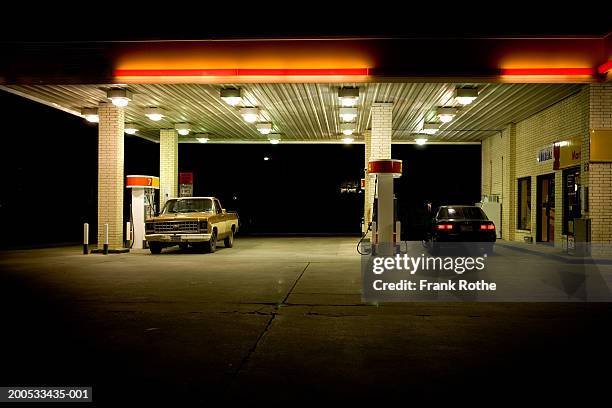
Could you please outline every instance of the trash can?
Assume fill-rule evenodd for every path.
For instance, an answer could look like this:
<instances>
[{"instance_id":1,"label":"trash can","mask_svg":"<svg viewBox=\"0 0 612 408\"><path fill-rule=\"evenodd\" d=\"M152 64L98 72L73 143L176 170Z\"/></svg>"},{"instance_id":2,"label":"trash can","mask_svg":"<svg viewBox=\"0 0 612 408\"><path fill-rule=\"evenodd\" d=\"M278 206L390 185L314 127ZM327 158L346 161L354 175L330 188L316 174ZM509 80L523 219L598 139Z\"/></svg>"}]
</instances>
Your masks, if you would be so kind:
<instances>
[{"instance_id":1,"label":"trash can","mask_svg":"<svg viewBox=\"0 0 612 408\"><path fill-rule=\"evenodd\" d=\"M590 247L591 225L591 220L587 218L574 218L574 246L573 251L567 251L571 254L577 256L586 256L590 255Z\"/></svg>"}]
</instances>

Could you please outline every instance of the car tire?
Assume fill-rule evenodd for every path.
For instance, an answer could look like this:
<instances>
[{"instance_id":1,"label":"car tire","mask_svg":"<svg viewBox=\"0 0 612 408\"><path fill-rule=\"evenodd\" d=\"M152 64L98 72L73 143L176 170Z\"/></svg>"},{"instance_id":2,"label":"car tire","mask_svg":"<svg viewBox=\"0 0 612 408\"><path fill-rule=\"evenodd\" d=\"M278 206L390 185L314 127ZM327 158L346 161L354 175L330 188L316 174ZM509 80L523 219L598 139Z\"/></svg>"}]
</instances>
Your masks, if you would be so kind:
<instances>
[{"instance_id":1,"label":"car tire","mask_svg":"<svg viewBox=\"0 0 612 408\"><path fill-rule=\"evenodd\" d=\"M159 243L154 242L150 242L149 245L149 247L151 254L160 254L162 251L162 245Z\"/></svg>"},{"instance_id":2,"label":"car tire","mask_svg":"<svg viewBox=\"0 0 612 408\"><path fill-rule=\"evenodd\" d=\"M232 229L229 234L224 240L224 247L228 248L232 248L233 247L234 237L234 233Z\"/></svg>"},{"instance_id":3,"label":"car tire","mask_svg":"<svg viewBox=\"0 0 612 408\"><path fill-rule=\"evenodd\" d=\"M217 241L217 237L216 232L213 232L211 236L211 240L205 243L205 248L206 252L210 253L214 253L216 250Z\"/></svg>"}]
</instances>

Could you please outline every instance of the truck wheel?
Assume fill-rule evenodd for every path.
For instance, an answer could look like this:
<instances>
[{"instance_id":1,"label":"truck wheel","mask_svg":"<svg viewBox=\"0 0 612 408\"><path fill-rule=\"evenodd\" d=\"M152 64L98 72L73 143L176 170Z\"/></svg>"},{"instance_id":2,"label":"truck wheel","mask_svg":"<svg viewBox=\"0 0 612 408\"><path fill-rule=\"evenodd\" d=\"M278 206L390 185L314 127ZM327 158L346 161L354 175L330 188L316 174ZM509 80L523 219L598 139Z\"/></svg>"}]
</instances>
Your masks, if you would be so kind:
<instances>
[{"instance_id":1,"label":"truck wheel","mask_svg":"<svg viewBox=\"0 0 612 408\"><path fill-rule=\"evenodd\" d=\"M187 243L181 243L180 245L179 243L179 248L184 251L185 250L187 250L189 246Z\"/></svg>"},{"instance_id":2,"label":"truck wheel","mask_svg":"<svg viewBox=\"0 0 612 408\"><path fill-rule=\"evenodd\" d=\"M162 250L162 247L160 243L154 242L150 242L149 245L150 252L153 254L160 254Z\"/></svg>"},{"instance_id":3,"label":"truck wheel","mask_svg":"<svg viewBox=\"0 0 612 408\"><path fill-rule=\"evenodd\" d=\"M211 239L205 244L205 248L206 252L210 253L214 253L216 251L216 247L217 241L216 243L217 237L216 232L213 232L211 236Z\"/></svg>"},{"instance_id":4,"label":"truck wheel","mask_svg":"<svg viewBox=\"0 0 612 408\"><path fill-rule=\"evenodd\" d=\"M232 248L233 247L234 237L234 233L232 229L229 234L224 240L224 247L228 248Z\"/></svg>"}]
</instances>

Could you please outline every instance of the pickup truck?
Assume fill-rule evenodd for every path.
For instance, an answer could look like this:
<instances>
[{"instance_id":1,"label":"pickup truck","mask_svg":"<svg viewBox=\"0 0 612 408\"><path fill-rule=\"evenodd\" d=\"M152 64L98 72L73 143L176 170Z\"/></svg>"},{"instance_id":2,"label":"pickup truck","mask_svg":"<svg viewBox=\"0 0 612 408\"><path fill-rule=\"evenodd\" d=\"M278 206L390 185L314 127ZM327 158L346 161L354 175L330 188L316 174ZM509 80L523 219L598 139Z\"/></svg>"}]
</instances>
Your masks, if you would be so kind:
<instances>
[{"instance_id":1,"label":"pickup truck","mask_svg":"<svg viewBox=\"0 0 612 408\"><path fill-rule=\"evenodd\" d=\"M163 248L178 245L182 248L190 246L205 252L215 252L218 240L223 240L225 247L229 248L233 246L234 238L239 226L238 217L236 213L227 212L221 205L218 199L214 197L186 197L182 198L173 198L168 200L160 214L146 221L145 226L145 238L152 254L160 254Z\"/></svg>"}]
</instances>

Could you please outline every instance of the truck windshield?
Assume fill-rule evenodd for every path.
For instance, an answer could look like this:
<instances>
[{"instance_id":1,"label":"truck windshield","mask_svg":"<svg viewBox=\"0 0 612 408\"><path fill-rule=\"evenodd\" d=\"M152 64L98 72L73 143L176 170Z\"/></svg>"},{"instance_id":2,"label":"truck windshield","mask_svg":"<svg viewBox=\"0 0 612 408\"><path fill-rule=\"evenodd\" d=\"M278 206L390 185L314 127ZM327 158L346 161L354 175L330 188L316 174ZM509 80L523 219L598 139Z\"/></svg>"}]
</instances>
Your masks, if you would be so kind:
<instances>
[{"instance_id":1,"label":"truck windshield","mask_svg":"<svg viewBox=\"0 0 612 408\"><path fill-rule=\"evenodd\" d=\"M175 213L206 212L211 212L213 208L213 204L211 199L180 199L178 200L169 200L166 204L163 212L164 214Z\"/></svg>"}]
</instances>

